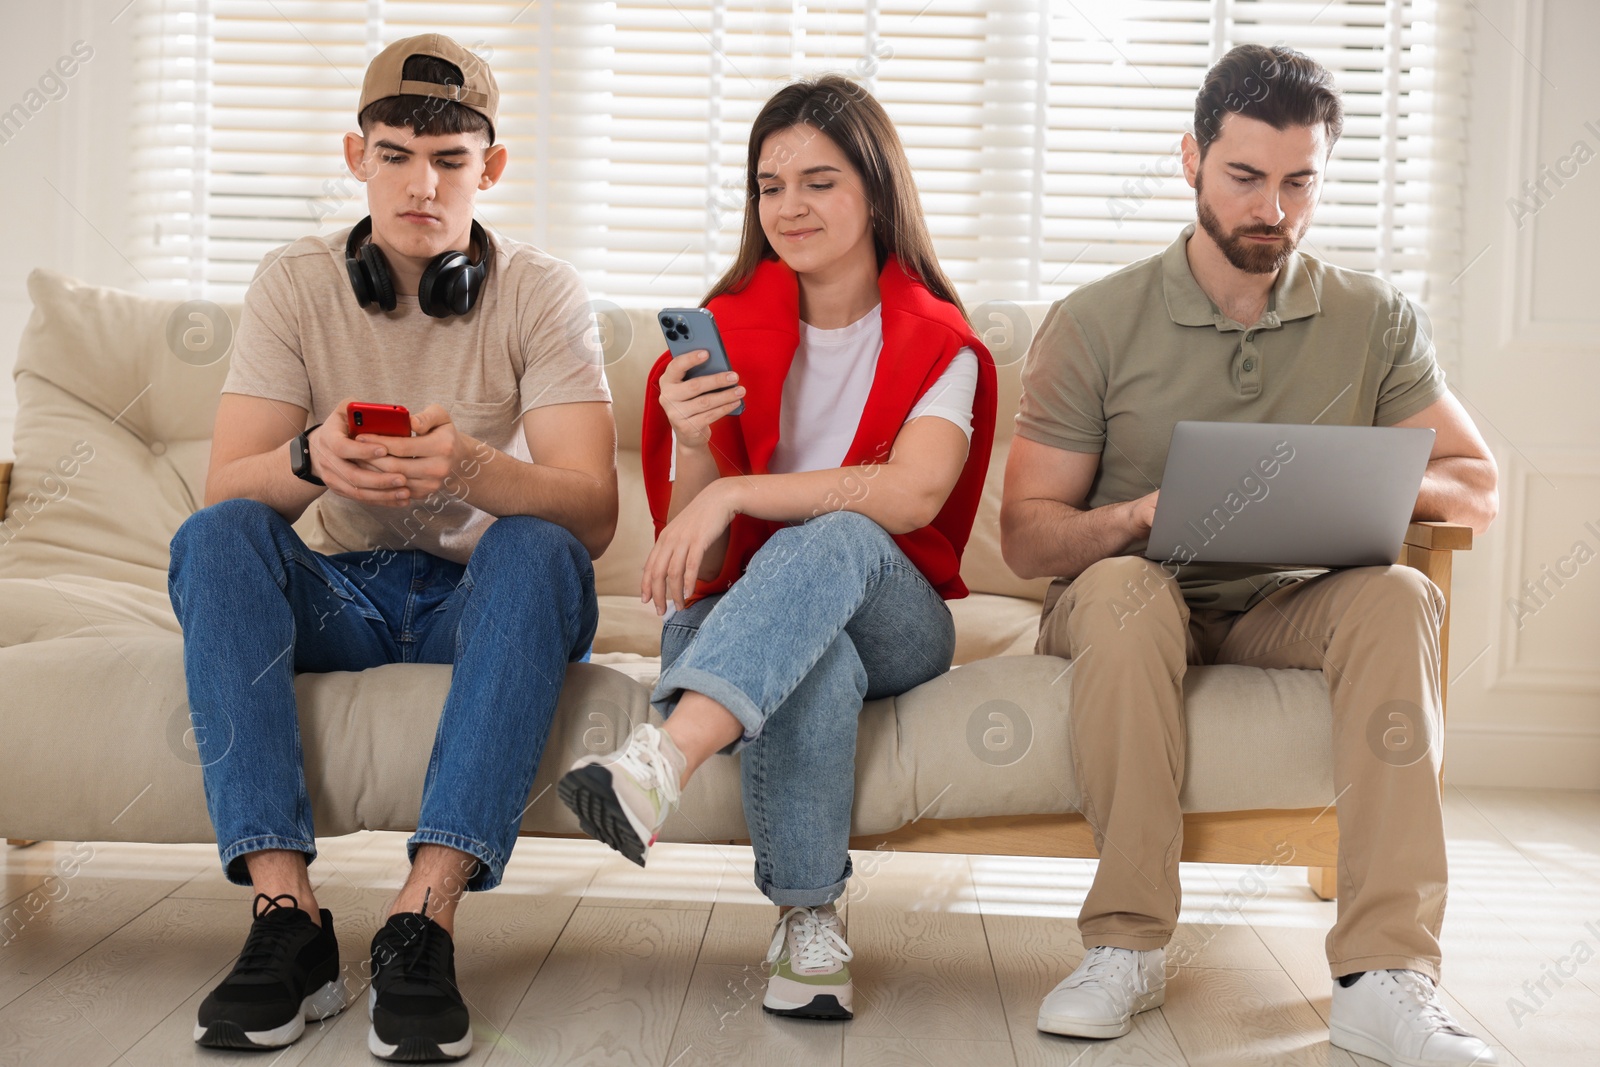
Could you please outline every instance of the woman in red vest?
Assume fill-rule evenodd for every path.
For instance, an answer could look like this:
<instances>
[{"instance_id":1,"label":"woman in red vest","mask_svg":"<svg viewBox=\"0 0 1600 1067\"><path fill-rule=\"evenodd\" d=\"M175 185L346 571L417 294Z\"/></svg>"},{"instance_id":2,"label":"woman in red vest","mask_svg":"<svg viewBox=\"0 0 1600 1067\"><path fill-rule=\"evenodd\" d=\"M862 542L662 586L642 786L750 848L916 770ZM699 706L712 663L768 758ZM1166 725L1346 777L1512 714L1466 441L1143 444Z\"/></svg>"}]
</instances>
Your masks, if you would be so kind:
<instances>
[{"instance_id":1,"label":"woman in red vest","mask_svg":"<svg viewBox=\"0 0 1600 1067\"><path fill-rule=\"evenodd\" d=\"M850 951L833 904L846 887L858 716L864 701L902 693L949 670L956 638L946 601L968 594L958 572L991 452L996 406L994 368L934 255L903 147L882 106L855 82L830 76L789 85L768 101L753 125L747 157L747 205L738 259L707 296L734 371L688 379L706 352L661 357L650 374L642 438L645 483L658 536L642 577L642 597L664 615L661 678L651 697L667 725L641 724L618 753L581 759L560 783L560 796L579 816L583 830L640 863L696 767L717 751L740 751L745 811L761 890L784 909L771 943L766 1009L782 1015L851 1018Z\"/></svg>"}]
</instances>

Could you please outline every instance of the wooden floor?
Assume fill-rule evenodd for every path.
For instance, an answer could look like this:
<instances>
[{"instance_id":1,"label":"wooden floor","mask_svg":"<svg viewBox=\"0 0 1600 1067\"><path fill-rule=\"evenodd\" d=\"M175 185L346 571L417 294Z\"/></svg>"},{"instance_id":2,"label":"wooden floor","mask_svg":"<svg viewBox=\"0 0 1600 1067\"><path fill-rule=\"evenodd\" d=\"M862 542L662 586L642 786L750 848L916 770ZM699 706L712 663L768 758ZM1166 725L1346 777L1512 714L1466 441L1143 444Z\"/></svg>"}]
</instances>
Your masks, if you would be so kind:
<instances>
[{"instance_id":1,"label":"wooden floor","mask_svg":"<svg viewBox=\"0 0 1600 1067\"><path fill-rule=\"evenodd\" d=\"M1082 956L1074 920L1093 871L1088 861L861 853L845 911L855 960L857 1016L844 1025L773 1019L760 1011L765 953L776 911L752 889L747 848L659 845L644 872L592 842L521 841L501 889L469 900L460 913L457 969L477 1034L470 1064L580 1064L686 1066L699 1064L980 1065L1372 1065L1327 1044L1330 987L1322 948L1335 908L1310 896L1302 869L1184 865L1184 919L1169 957L1187 960L1170 981L1165 1008L1138 1017L1132 1034L1114 1042L1076 1042L1035 1032L1038 1001ZM0 854L0 1065L366 1064L366 1013L359 1008L319 1025L281 1055L226 1055L199 1050L190 1040L198 1001L230 967L248 925L247 893L221 880L212 847L44 843ZM1446 994L1459 1018L1498 1045L1501 1063L1543 1067L1600 1063L1600 794L1451 788L1446 795L1452 886L1444 936ZM334 912L345 965L360 974L372 933L405 872L402 834L366 834L326 841L313 873L321 902Z\"/></svg>"}]
</instances>

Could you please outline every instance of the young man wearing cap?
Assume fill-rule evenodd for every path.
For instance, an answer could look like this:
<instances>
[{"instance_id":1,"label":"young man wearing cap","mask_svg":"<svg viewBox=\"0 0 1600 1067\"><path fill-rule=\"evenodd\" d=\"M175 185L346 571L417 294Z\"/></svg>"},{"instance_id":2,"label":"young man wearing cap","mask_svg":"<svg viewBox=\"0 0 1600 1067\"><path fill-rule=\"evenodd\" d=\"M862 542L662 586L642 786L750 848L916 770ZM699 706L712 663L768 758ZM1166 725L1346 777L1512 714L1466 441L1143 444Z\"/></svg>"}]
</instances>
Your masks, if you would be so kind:
<instances>
[{"instance_id":1,"label":"young man wearing cap","mask_svg":"<svg viewBox=\"0 0 1600 1067\"><path fill-rule=\"evenodd\" d=\"M317 905L307 869L316 852L295 704L294 672L356 671L396 662L450 663L455 667L423 778L418 828L407 844L412 870L372 943L370 1051L392 1060L459 1059L472 1047L468 1013L454 980L452 922L461 893L496 886L512 849L568 663L586 655L598 621L591 559L606 548L616 525L615 431L601 362L590 349L587 295L573 268L528 245L493 238L473 220L474 197L500 180L508 155L494 140L498 90L487 64L452 40L432 33L391 44L368 67L358 110L361 134L345 134L345 163L366 186L370 218L348 232L302 238L265 256L251 283L218 412L203 507L173 537L169 587L185 637L187 691L204 767L205 795L228 879L255 888L254 921L235 968L201 1003L194 1039L213 1048L279 1047L297 1039L306 1022L342 1010L353 990L341 974L330 913ZM404 405L413 436L352 435L346 419L352 401Z\"/></svg>"},{"instance_id":2,"label":"young man wearing cap","mask_svg":"<svg viewBox=\"0 0 1600 1067\"><path fill-rule=\"evenodd\" d=\"M1371 275L1339 269L1300 252L1344 116L1330 72L1297 51L1246 44L1213 66L1196 100L1194 132L1183 137L1183 161L1199 216L1164 252L1080 288L1052 308L1029 354L1004 486L1001 547L1019 576L1055 576L1045 600L1037 651L1071 659L1072 760L1101 861L1077 922L1086 951L1078 967L1043 999L1037 1027L1072 1037L1111 1038L1130 1032L1134 1014L1162 1005L1180 899L1185 669L1191 663L1323 670L1328 684L1339 836L1338 915L1326 943L1331 979L1330 1042L1395 1066L1456 1067L1496 1063L1494 1051L1452 1019L1436 988L1447 881L1437 738L1442 596L1421 572L1402 566L1313 571L1254 565L1144 559L1173 426L1179 420L1425 427L1436 433L1413 518L1457 522L1485 531L1497 511L1496 466L1486 444L1446 384L1413 305L1392 286ZM1369 738L1395 721L1425 740L1401 760ZM1268 479L1293 452L1262 461Z\"/></svg>"}]
</instances>

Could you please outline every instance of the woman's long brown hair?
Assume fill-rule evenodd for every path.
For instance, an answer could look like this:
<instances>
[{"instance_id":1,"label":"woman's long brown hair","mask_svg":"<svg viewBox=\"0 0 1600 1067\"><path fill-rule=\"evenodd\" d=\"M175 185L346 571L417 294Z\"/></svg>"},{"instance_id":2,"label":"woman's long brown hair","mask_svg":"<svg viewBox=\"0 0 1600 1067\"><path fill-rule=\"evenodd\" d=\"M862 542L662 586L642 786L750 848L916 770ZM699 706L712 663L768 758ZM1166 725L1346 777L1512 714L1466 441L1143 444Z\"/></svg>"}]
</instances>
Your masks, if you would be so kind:
<instances>
[{"instance_id":1,"label":"woman's long brown hair","mask_svg":"<svg viewBox=\"0 0 1600 1067\"><path fill-rule=\"evenodd\" d=\"M765 104L752 125L747 156L747 196L739 251L733 263L708 293L704 301L742 288L763 260L778 258L762 228L759 213L759 181L761 147L769 135L800 125L811 125L835 143L860 176L870 213L875 250L880 271L890 253L936 296L955 305L965 317L965 309L953 285L938 264L904 148L894 126L879 102L862 86L841 75L831 74L795 82L781 89Z\"/></svg>"}]
</instances>

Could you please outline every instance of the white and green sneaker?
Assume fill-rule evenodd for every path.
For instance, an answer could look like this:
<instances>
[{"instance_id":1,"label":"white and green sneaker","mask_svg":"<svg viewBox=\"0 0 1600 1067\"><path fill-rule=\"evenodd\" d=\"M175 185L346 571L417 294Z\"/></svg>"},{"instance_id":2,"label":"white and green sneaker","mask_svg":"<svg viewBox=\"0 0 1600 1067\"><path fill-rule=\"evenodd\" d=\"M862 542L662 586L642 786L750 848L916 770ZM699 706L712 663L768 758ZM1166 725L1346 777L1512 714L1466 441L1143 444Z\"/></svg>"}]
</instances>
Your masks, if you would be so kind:
<instances>
[{"instance_id":1,"label":"white and green sneaker","mask_svg":"<svg viewBox=\"0 0 1600 1067\"><path fill-rule=\"evenodd\" d=\"M613 848L642 867L661 826L678 805L684 758L668 735L654 724L642 723L635 728L625 746L607 756L587 756L579 759L558 783L558 797L579 817L581 831Z\"/></svg>"},{"instance_id":2,"label":"white and green sneaker","mask_svg":"<svg viewBox=\"0 0 1600 1067\"><path fill-rule=\"evenodd\" d=\"M794 907L779 919L766 960L769 968L769 981L763 1004L765 1012L790 1017L846 1021L853 1017L853 987L848 963L854 954L846 942L837 910L830 904L813 907Z\"/></svg>"}]
</instances>

